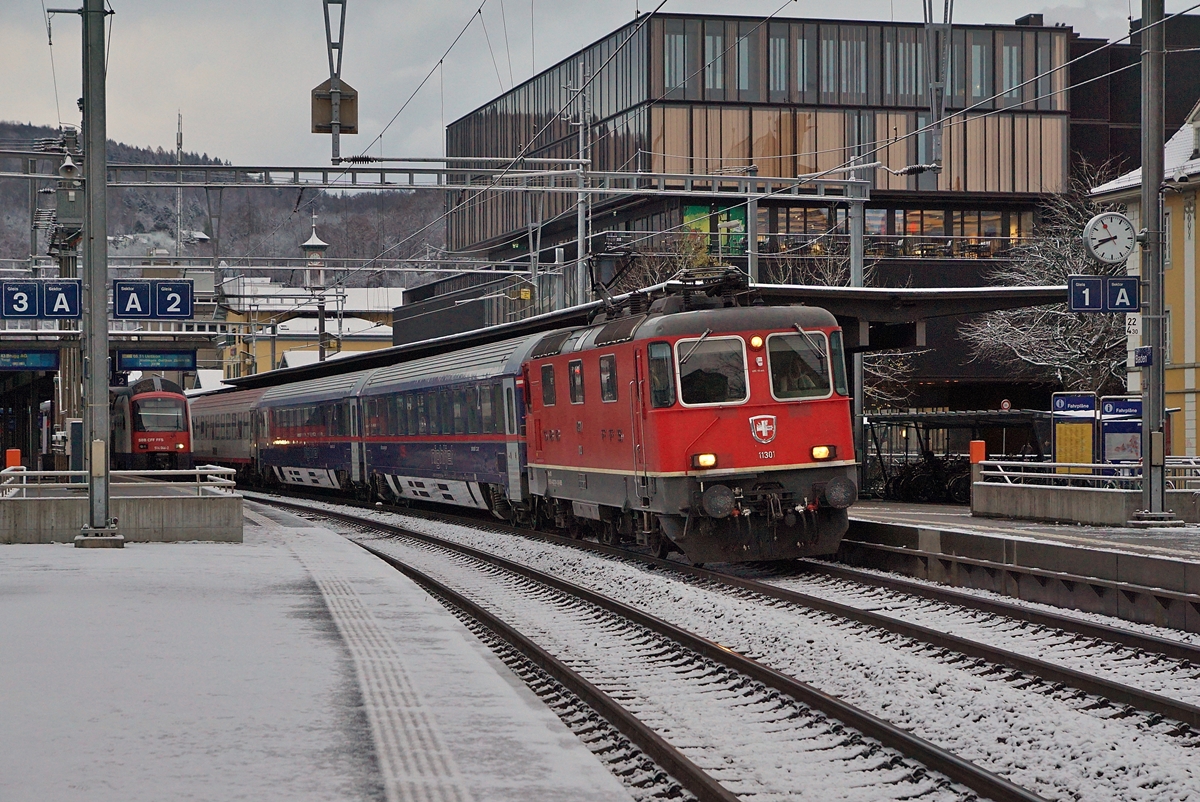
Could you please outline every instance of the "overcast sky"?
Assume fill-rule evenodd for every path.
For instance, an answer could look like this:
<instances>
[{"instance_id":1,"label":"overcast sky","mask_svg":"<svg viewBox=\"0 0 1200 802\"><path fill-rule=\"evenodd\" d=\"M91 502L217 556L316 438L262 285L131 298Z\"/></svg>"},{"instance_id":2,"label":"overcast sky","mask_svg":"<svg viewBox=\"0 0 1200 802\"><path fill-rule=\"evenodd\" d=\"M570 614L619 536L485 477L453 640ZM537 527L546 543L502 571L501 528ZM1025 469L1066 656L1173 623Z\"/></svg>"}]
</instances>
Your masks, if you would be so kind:
<instances>
[{"instance_id":1,"label":"overcast sky","mask_svg":"<svg viewBox=\"0 0 1200 802\"><path fill-rule=\"evenodd\" d=\"M108 78L108 137L133 145L174 148L177 110L184 114L184 148L245 165L324 164L330 156L329 136L310 134L309 91L328 76L321 0L110 0L114 12ZM382 154L390 156L442 156L443 126L509 88L608 33L654 5L646 0L484 0L482 18L475 18L445 62L382 137ZM360 92L360 135L343 137L342 154L361 153L385 127L474 14L481 1L348 0L343 78ZM80 24L77 15L53 16L53 47L48 46L42 0L0 0L0 119L49 125L80 122L75 102L80 93ZM1086 36L1117 38L1127 33L1130 0L1069 0L1047 7L1028 0L959 0L955 7L956 23L1010 23L1026 13L1044 12L1047 24L1063 21ZM860 0L837 4L841 18L920 21L922 4L916 0ZM668 0L662 11L768 15L780 8L781 0L757 1ZM826 17L830 3L793 0L779 16ZM45 7L78 7L82 0L45 0ZM1192 1L1168 0L1167 12L1184 10ZM369 152L380 155L378 142Z\"/></svg>"}]
</instances>

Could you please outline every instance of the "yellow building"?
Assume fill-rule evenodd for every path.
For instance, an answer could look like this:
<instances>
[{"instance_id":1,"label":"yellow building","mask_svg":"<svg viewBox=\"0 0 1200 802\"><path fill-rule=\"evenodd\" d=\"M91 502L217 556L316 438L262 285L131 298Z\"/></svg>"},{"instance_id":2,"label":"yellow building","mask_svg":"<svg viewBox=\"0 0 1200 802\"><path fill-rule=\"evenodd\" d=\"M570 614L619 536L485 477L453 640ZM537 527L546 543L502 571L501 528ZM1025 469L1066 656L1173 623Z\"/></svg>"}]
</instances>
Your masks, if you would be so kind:
<instances>
[{"instance_id":1,"label":"yellow building","mask_svg":"<svg viewBox=\"0 0 1200 802\"><path fill-rule=\"evenodd\" d=\"M228 336L216 347L224 378L233 378L316 361L319 348L316 295L307 289L274 284L268 278L238 276L222 285L221 302L226 322L247 324L242 334ZM339 355L390 347L392 343L392 309L402 304L402 288L377 287L373 288L341 288L328 290L325 299L326 357L335 358Z\"/></svg>"},{"instance_id":2,"label":"yellow building","mask_svg":"<svg viewBox=\"0 0 1200 802\"><path fill-rule=\"evenodd\" d=\"M1163 202L1164 214L1164 298L1166 313L1166 359L1165 363L1166 403L1168 410L1178 410L1171 415L1171 454L1197 456L1197 374L1200 367L1200 333L1198 329L1198 296L1196 218L1196 199L1200 184L1200 106L1199 102L1189 114L1184 125L1165 145ZM1104 201L1126 204L1128 215L1137 229L1141 230L1140 217L1141 172L1140 168L1099 187L1093 193ZM1130 367L1128 387L1131 393L1141 392L1140 372ZM1128 267L1130 275L1140 275L1140 252L1138 248L1129 260ZM1141 344L1138 335L1131 335L1128 344L1130 351Z\"/></svg>"}]
</instances>

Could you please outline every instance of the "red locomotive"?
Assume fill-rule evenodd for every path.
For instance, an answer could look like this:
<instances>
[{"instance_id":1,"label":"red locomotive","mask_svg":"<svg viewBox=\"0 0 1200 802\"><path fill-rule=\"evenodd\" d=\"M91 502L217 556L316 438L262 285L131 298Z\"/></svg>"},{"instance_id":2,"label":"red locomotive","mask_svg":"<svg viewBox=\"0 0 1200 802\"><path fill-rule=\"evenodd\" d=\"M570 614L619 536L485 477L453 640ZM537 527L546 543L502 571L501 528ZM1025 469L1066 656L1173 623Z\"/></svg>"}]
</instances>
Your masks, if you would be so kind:
<instances>
[{"instance_id":1,"label":"red locomotive","mask_svg":"<svg viewBox=\"0 0 1200 802\"><path fill-rule=\"evenodd\" d=\"M544 336L524 365L527 408L528 481L531 495L543 498L557 523L585 518L607 543L630 538L663 552L673 545L697 562L785 559L834 552L847 527L847 508L856 497L855 462L841 333L831 313L812 307L732 306L727 298L669 296L655 301L645 313L618 317L604 325Z\"/></svg>"},{"instance_id":2,"label":"red locomotive","mask_svg":"<svg viewBox=\"0 0 1200 802\"><path fill-rule=\"evenodd\" d=\"M187 400L178 385L159 376L139 380L129 387L110 388L111 455L113 468L121 470L171 470L192 468L192 444Z\"/></svg>"}]
</instances>

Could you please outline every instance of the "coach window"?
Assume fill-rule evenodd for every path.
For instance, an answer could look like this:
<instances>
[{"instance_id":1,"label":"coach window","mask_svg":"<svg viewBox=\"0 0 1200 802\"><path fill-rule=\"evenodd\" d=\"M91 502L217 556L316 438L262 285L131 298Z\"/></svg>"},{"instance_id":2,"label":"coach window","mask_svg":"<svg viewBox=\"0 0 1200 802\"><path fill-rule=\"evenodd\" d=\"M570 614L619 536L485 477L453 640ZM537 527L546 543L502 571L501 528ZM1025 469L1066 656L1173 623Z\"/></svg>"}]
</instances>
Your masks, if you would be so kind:
<instances>
[{"instance_id":1,"label":"coach window","mask_svg":"<svg viewBox=\"0 0 1200 802\"><path fill-rule=\"evenodd\" d=\"M442 390L440 394L439 404L441 421L441 434L453 434L455 431L455 414L453 392L449 390Z\"/></svg>"},{"instance_id":2,"label":"coach window","mask_svg":"<svg viewBox=\"0 0 1200 802\"><path fill-rule=\"evenodd\" d=\"M550 364L546 364L541 367L542 401L544 406L554 406L556 402L554 366Z\"/></svg>"},{"instance_id":3,"label":"coach window","mask_svg":"<svg viewBox=\"0 0 1200 802\"><path fill-rule=\"evenodd\" d=\"M495 414L493 408L493 395L496 385L490 385L483 388L480 394L480 409L483 433L495 433L497 429L496 425L498 418Z\"/></svg>"},{"instance_id":4,"label":"coach window","mask_svg":"<svg viewBox=\"0 0 1200 802\"><path fill-rule=\"evenodd\" d=\"M419 425L420 416L418 412L418 407L417 394L411 393L406 393L404 397L405 411L408 421L407 432L410 436L419 434Z\"/></svg>"},{"instance_id":5,"label":"coach window","mask_svg":"<svg viewBox=\"0 0 1200 802\"><path fill-rule=\"evenodd\" d=\"M787 400L828 397L832 390L832 381L829 368L828 350L824 333L818 330L800 333L774 334L767 337L767 347L773 397L777 400Z\"/></svg>"},{"instance_id":6,"label":"coach window","mask_svg":"<svg viewBox=\"0 0 1200 802\"><path fill-rule=\"evenodd\" d=\"M663 408L672 406L675 402L674 374L671 355L671 345L666 342L655 342L648 345L649 373L652 406L656 408Z\"/></svg>"},{"instance_id":7,"label":"coach window","mask_svg":"<svg viewBox=\"0 0 1200 802\"><path fill-rule=\"evenodd\" d=\"M469 387L466 392L467 432L471 434L477 434L481 432L481 422L480 395L479 390L475 387Z\"/></svg>"},{"instance_id":8,"label":"coach window","mask_svg":"<svg viewBox=\"0 0 1200 802\"><path fill-rule=\"evenodd\" d=\"M568 363L569 393L571 404L580 404L584 403L583 369L581 360L574 360Z\"/></svg>"},{"instance_id":9,"label":"coach window","mask_svg":"<svg viewBox=\"0 0 1200 802\"><path fill-rule=\"evenodd\" d=\"M601 396L603 402L612 402L618 400L617 368L615 355L606 355L599 358L599 369Z\"/></svg>"},{"instance_id":10,"label":"coach window","mask_svg":"<svg viewBox=\"0 0 1200 802\"><path fill-rule=\"evenodd\" d=\"M701 337L676 342L679 371L679 380L682 402L686 405L734 404L744 402L748 396L748 381L744 351L744 342L738 337L705 338Z\"/></svg>"},{"instance_id":11,"label":"coach window","mask_svg":"<svg viewBox=\"0 0 1200 802\"><path fill-rule=\"evenodd\" d=\"M425 394L415 394L417 422L418 422L417 433L421 435L425 435L429 433L427 403Z\"/></svg>"},{"instance_id":12,"label":"coach window","mask_svg":"<svg viewBox=\"0 0 1200 802\"><path fill-rule=\"evenodd\" d=\"M465 391L460 389L453 391L453 430L455 434L462 434L466 433L467 424L466 417L466 396Z\"/></svg>"}]
</instances>

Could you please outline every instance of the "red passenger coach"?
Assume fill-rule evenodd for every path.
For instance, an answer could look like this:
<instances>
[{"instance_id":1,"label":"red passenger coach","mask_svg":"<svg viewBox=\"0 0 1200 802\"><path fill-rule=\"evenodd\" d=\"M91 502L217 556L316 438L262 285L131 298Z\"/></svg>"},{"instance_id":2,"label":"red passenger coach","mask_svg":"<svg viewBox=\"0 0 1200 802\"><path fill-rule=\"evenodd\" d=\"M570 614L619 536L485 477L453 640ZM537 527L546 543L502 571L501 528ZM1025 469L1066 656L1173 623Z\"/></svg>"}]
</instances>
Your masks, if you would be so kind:
<instances>
[{"instance_id":1,"label":"red passenger coach","mask_svg":"<svg viewBox=\"0 0 1200 802\"><path fill-rule=\"evenodd\" d=\"M847 508L857 496L849 400L841 333L832 314L814 307L733 306L729 299L670 296L657 300L644 314L629 314L599 326L547 335L536 345L526 363L528 464L530 494L541 497L557 522L586 520L609 543L631 538L664 552L672 544L696 562L785 559L834 552L847 527Z\"/></svg>"},{"instance_id":2,"label":"red passenger coach","mask_svg":"<svg viewBox=\"0 0 1200 802\"><path fill-rule=\"evenodd\" d=\"M159 377L152 377L138 381L130 387L110 389L111 456L113 468L133 470L154 469L162 470L185 469L192 467L191 430L186 398L177 384Z\"/></svg>"}]
</instances>

